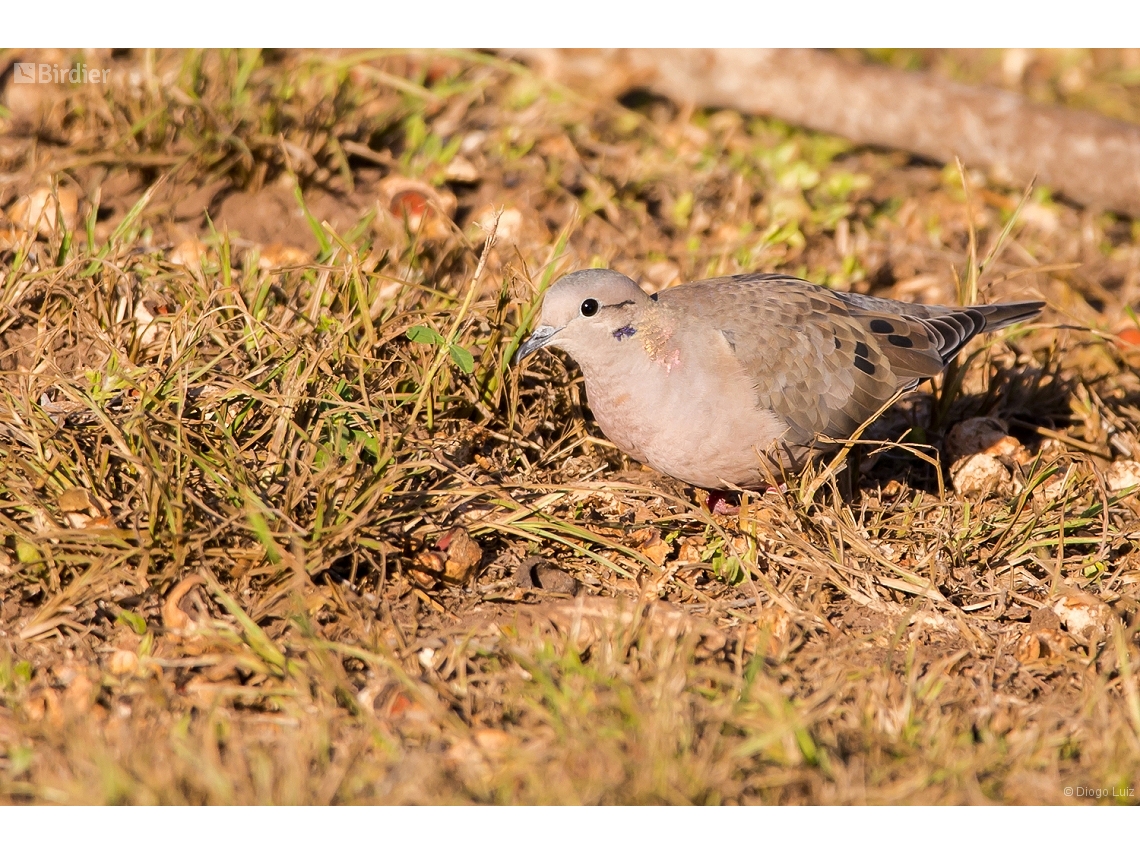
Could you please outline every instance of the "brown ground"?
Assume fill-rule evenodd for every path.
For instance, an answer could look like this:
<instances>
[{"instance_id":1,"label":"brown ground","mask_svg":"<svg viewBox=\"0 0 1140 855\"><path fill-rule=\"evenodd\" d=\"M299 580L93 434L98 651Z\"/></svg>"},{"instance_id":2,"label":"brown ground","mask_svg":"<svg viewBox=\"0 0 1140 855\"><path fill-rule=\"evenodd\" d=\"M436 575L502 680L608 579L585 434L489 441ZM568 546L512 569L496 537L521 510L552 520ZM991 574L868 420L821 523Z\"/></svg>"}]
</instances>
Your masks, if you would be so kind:
<instances>
[{"instance_id":1,"label":"brown ground","mask_svg":"<svg viewBox=\"0 0 1140 855\"><path fill-rule=\"evenodd\" d=\"M701 111L633 92L620 104L558 89L518 66L482 54L121 53L78 57L113 72L109 86L0 83L0 794L9 802L120 803L862 803L1138 801L1140 709L1137 585L1140 369L1140 232L1132 222L989 179L725 111ZM538 291L560 273L600 262L660 289L695 277L780 269L843 289L929 302L1041 296L1050 303L1044 321L980 343L954 383L923 387L867 434L911 445L864 447L841 472L810 473L782 495L748 496L739 517L709 516L700 493L631 464L599 437L569 360L541 356L514 370L508 361L533 316ZM1138 60L1130 53L1034 53L1016 68L1001 52L880 55L1140 122ZM0 61L75 62L67 53L6 52Z\"/></svg>"}]
</instances>

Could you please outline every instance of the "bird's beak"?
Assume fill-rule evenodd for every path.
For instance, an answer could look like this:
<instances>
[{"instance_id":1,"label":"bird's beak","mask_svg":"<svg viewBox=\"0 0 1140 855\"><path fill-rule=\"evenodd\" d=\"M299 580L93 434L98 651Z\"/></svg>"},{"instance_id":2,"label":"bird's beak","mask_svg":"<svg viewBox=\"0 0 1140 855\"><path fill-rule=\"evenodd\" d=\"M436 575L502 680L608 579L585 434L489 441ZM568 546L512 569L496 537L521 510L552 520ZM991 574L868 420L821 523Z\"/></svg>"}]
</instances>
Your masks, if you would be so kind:
<instances>
[{"instance_id":1,"label":"bird's beak","mask_svg":"<svg viewBox=\"0 0 1140 855\"><path fill-rule=\"evenodd\" d=\"M513 364L517 365L523 358L531 353L548 345L554 336L562 329L544 325L535 328L530 336L521 344L514 357Z\"/></svg>"}]
</instances>

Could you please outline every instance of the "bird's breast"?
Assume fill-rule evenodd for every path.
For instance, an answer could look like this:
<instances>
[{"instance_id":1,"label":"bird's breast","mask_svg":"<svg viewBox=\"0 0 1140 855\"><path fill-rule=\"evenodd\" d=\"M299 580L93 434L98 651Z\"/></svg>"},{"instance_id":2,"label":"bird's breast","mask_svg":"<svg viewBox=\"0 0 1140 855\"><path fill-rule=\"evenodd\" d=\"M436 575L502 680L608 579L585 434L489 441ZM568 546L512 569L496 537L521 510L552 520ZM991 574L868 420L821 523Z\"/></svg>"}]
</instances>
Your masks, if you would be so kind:
<instances>
[{"instance_id":1,"label":"bird's breast","mask_svg":"<svg viewBox=\"0 0 1140 855\"><path fill-rule=\"evenodd\" d=\"M770 412L760 408L751 384L725 344L723 353L713 348L685 348L682 342L666 339L667 347L647 347L625 351L624 358L611 360L605 366L583 366L588 402L601 429L609 440L629 455L679 479L702 486L719 487L729 483L747 486L759 481L760 453L786 430L786 425Z\"/></svg>"}]
</instances>

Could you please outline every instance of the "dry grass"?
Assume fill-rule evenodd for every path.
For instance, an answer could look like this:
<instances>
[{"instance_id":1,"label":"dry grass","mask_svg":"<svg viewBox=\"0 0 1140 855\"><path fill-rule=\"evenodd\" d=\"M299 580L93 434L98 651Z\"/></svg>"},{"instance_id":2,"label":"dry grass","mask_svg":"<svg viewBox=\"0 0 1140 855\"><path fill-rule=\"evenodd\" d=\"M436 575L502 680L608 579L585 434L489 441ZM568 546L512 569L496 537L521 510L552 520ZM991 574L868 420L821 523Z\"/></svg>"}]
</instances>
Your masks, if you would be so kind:
<instances>
[{"instance_id":1,"label":"dry grass","mask_svg":"<svg viewBox=\"0 0 1140 855\"><path fill-rule=\"evenodd\" d=\"M1022 193L949 170L731 113L691 111L633 95L625 107L562 91L488 55L140 53L86 58L113 71L110 86L20 87L9 82L0 122L0 414L0 794L11 803L922 803L1135 801L1140 762L1138 501L1122 483L1140 452L1140 359L1121 337L1140 298L1140 255L1134 223L1064 206L1037 189L980 276ZM885 416L871 433L920 445L864 449L840 478L805 479L780 496L747 497L739 518L711 517L691 489L633 466L599 437L569 363L546 357L508 368L541 291L559 273L600 261L661 287L690 278L756 269L779 270L877 294L953 303L956 274L988 300L1041 293L1051 304L1043 323L979 345L949 389L924 388ZM953 491L941 453L950 427L979 414L1005 419L1017 446L1005 462L1009 487L966 498ZM1130 55L1095 56L1120 109L1138 119ZM76 216L21 228L18 199L43 188ZM1045 71L1072 77L1066 56L1042 55ZM1066 798L1066 786L1106 792Z\"/></svg>"}]
</instances>

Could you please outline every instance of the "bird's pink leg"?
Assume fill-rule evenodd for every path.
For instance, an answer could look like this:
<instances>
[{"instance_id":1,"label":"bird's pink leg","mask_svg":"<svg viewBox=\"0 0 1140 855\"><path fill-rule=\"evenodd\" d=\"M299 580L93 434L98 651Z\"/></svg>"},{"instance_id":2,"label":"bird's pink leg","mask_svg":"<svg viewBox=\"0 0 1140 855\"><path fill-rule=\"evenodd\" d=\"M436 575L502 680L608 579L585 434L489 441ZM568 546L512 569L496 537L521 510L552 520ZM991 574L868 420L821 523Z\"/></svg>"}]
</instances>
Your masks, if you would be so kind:
<instances>
[{"instance_id":1,"label":"bird's pink leg","mask_svg":"<svg viewBox=\"0 0 1140 855\"><path fill-rule=\"evenodd\" d=\"M739 515L740 505L728 502L729 497L733 495L735 491L709 490L706 505L710 513L725 515ZM787 488L764 485L755 491L766 494L783 492Z\"/></svg>"},{"instance_id":2,"label":"bird's pink leg","mask_svg":"<svg viewBox=\"0 0 1140 855\"><path fill-rule=\"evenodd\" d=\"M735 504L730 504L727 500L730 494L728 491L714 490L709 490L706 504L710 513L725 515L737 515L739 512L739 505Z\"/></svg>"}]
</instances>

